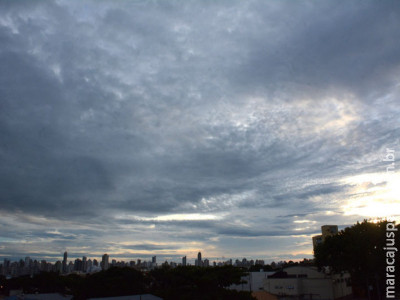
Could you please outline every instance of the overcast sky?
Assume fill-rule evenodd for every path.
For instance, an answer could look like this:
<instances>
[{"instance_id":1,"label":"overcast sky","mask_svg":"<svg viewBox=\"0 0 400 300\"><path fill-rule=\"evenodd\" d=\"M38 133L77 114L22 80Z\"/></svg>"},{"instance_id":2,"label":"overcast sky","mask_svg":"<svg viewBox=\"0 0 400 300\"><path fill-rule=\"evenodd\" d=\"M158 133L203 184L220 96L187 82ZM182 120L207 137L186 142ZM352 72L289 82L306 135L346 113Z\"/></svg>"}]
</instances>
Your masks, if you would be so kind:
<instances>
[{"instance_id":1,"label":"overcast sky","mask_svg":"<svg viewBox=\"0 0 400 300\"><path fill-rule=\"evenodd\" d=\"M269 261L312 258L311 236L319 233L321 224L336 224L343 228L369 217L400 217L398 164L387 172L387 167L400 156L400 3L395 1L0 1L0 259L26 257L57 260L66 249L71 258L85 256L97 258L106 253L117 259L137 259L157 255L158 260L178 260L186 254L190 260L200 251L210 259L260 258Z\"/></svg>"}]
</instances>

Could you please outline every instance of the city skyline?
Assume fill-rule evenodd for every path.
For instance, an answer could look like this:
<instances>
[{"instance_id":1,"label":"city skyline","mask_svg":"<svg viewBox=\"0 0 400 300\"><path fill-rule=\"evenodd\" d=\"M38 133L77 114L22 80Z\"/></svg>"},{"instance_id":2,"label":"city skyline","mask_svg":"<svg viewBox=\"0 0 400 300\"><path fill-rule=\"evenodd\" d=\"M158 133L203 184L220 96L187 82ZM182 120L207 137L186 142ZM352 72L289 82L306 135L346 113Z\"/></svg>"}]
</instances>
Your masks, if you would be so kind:
<instances>
[{"instance_id":1,"label":"city skyline","mask_svg":"<svg viewBox=\"0 0 400 300\"><path fill-rule=\"evenodd\" d=\"M322 224L338 224L339 230L365 219L387 218L400 219L399 185L400 95L400 7L396 2L356 1L352 2L322 1L77 1L58 0L54 1L0 1L0 254L0 259L25 256L59 260L67 248L68 255L99 257L106 253L116 258L188 258L188 263L200 251L209 258L258 258L266 261L299 260L313 257L312 237L319 234Z\"/></svg>"},{"instance_id":2,"label":"city skyline","mask_svg":"<svg viewBox=\"0 0 400 300\"><path fill-rule=\"evenodd\" d=\"M52 261L48 261L44 259L40 260L27 256L24 258L16 259L4 258L3 262L0 262L0 275L5 276L9 278L27 275L34 275L43 272L55 272L59 274L66 275L74 273L81 274L91 274L107 270L113 267L122 268L132 268L143 271L149 271L167 265L173 268L180 266L212 267L231 266L245 268L277 268L284 265L294 265L293 261L285 262L287 261L273 262L267 265L264 260L256 259L256 260L244 258L240 259L227 259L221 261L220 259L210 261L208 258L202 258L201 252L198 252L197 259L194 259L194 264L190 263L191 259L187 260L187 256L182 257L180 262L175 260L164 260L161 262L157 262L157 256L152 256L150 260L145 260L139 259L135 260L131 258L127 260L117 260L113 258L108 254L103 254L99 260L95 258L85 256L77 258L73 257L68 260L68 252L64 251L62 260ZM309 261L305 260L301 263L309 263Z\"/></svg>"},{"instance_id":3,"label":"city skyline","mask_svg":"<svg viewBox=\"0 0 400 300\"><path fill-rule=\"evenodd\" d=\"M154 258L157 258L158 265L160 265L166 261L176 263L180 263L184 266L183 262L184 258L187 264L187 265L191 265L196 266L196 262L198 259L198 252L195 257L187 256L185 255L181 257L180 256L172 257L159 256L152 254L142 256L138 256L124 257L110 253L105 253L99 256L88 254L82 256L78 256L82 253L76 254L70 252L65 260L65 254L69 252L64 250L64 256L45 256L42 254L36 254L38 255L33 257L28 255L19 257L20 256L12 256L4 257L0 262L1 266L5 260L13 262L18 262L22 260L30 259L32 261L36 260L40 262L44 260L47 262L52 263L61 262L61 267L64 268L63 265L64 260L66 261L67 265L77 259L87 258L85 259L90 260L97 260L99 264L102 262L104 255L108 255L108 261L111 266L111 260L116 260L116 262L128 262L133 261L154 262ZM212 262L225 262L228 260L239 260L246 259L256 261L262 261L263 264L268 262L261 258L245 257L230 257L232 258L221 256L223 257L204 257ZM273 260L268 263L274 262ZM280 261L276 261L277 263Z\"/></svg>"},{"instance_id":4,"label":"city skyline","mask_svg":"<svg viewBox=\"0 0 400 300\"><path fill-rule=\"evenodd\" d=\"M101 270L106 270L112 267L124 267L122 266L149 268L156 268L161 266L166 263L171 264L175 267L178 266L187 266L208 267L228 265L251 267L251 266L260 265L264 266L269 265L277 266L287 263L296 263L292 261L277 261L267 262L263 259L255 259L243 257L241 258L210 258L206 257L202 258L202 253L198 251L197 258L189 258L188 260L186 255L178 259L169 260L164 258L157 260L157 256L153 256L148 260L140 258L117 259L108 253L103 254L101 257L85 256L80 257L73 255L69 257L66 250L63 255L62 259L54 260L39 259L28 256L12 259L8 257L0 261L0 268L7 266L8 269L11 263L23 264L21 268L31 267L35 264L42 267L47 271L57 271L61 274L70 273L77 270L68 270L68 268L77 267L77 263L81 264L80 267L85 273L87 267L97 266L97 268L87 272L97 272ZM47 270L50 266L50 270ZM53 269L58 267L59 269Z\"/></svg>"}]
</instances>

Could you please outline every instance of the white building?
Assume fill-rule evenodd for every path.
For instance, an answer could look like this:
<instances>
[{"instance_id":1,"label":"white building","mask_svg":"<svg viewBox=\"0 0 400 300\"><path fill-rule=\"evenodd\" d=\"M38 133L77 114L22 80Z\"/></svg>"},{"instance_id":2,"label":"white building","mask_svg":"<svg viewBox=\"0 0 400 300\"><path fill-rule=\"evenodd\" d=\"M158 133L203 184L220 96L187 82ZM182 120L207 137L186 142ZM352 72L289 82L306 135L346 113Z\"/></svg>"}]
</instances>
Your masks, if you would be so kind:
<instances>
[{"instance_id":1,"label":"white building","mask_svg":"<svg viewBox=\"0 0 400 300\"><path fill-rule=\"evenodd\" d=\"M269 293L279 296L296 297L301 297L302 299L325 300L332 300L345 297L351 297L352 293L352 288L349 273L329 275L322 272L318 272L317 268L313 267L294 266L286 268L270 276L263 281L263 289Z\"/></svg>"},{"instance_id":2,"label":"white building","mask_svg":"<svg viewBox=\"0 0 400 300\"><path fill-rule=\"evenodd\" d=\"M269 276L274 274L276 272L267 272L261 271L263 272L249 272L247 276L244 276L240 279L244 282L243 283L238 285L233 284L228 288L230 289L238 291L252 291L250 292L262 290L264 289L264 279L265 279Z\"/></svg>"}]
</instances>

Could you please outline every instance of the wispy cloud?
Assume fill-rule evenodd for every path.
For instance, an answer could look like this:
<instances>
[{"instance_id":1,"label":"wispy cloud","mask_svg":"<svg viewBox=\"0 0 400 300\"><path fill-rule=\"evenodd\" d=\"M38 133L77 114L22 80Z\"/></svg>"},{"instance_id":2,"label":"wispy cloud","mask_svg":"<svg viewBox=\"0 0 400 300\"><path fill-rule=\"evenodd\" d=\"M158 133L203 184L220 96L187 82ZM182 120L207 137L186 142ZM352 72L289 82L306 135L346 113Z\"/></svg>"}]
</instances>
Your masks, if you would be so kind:
<instances>
[{"instance_id":1,"label":"wispy cloud","mask_svg":"<svg viewBox=\"0 0 400 300\"><path fill-rule=\"evenodd\" d=\"M0 11L0 139L0 256L43 255L49 258L60 257L65 248L76 255L98 256L106 252L121 257L162 253L166 257L190 256L200 250L213 257L245 255L262 258L311 256L311 235L327 222L344 226L366 218L390 214L399 217L397 174L388 176L382 159L388 146L399 151L400 40L395 38L400 24L400 8L393 3L288 2L237 1L197 2L131 2L63 1L51 2L1 2Z\"/></svg>"}]
</instances>

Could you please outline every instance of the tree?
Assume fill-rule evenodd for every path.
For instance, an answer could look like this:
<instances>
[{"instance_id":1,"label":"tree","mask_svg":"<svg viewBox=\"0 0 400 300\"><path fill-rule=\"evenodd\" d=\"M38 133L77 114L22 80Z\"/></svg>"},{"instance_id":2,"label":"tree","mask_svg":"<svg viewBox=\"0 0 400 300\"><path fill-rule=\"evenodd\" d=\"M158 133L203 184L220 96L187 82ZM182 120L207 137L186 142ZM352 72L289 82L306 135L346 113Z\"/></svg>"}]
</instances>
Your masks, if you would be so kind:
<instances>
[{"instance_id":1,"label":"tree","mask_svg":"<svg viewBox=\"0 0 400 300\"><path fill-rule=\"evenodd\" d=\"M124 296L129 295L140 294L146 292L147 281L143 273L132 268L125 267L121 268L112 267L110 269L89 275L79 284L74 292L75 299L82 299L100 297Z\"/></svg>"},{"instance_id":2,"label":"tree","mask_svg":"<svg viewBox=\"0 0 400 300\"><path fill-rule=\"evenodd\" d=\"M320 268L329 266L332 272L337 273L346 271L350 272L355 293L359 290L365 296L368 292L368 287L372 287L373 290L370 296L378 298L382 297L385 289L386 263L386 250L384 249L387 245L387 225L389 222L385 220L375 223L365 220L361 223L357 222L358 223L341 231L336 235L327 237L324 242L317 246L314 252L316 265ZM400 246L400 229L395 236L395 245ZM397 277L399 279L400 259L397 259ZM400 225L396 225L397 231L400 227Z\"/></svg>"},{"instance_id":3,"label":"tree","mask_svg":"<svg viewBox=\"0 0 400 300\"><path fill-rule=\"evenodd\" d=\"M231 266L227 266L210 268L194 267L189 266L185 267L170 268L166 267L160 268L151 271L150 274L153 283L152 290L155 294L160 296L165 299L189 299L193 300L220 299L253 299L249 292L238 292L225 289L232 284L240 284L242 275L243 277L246 273L243 269Z\"/></svg>"}]
</instances>

